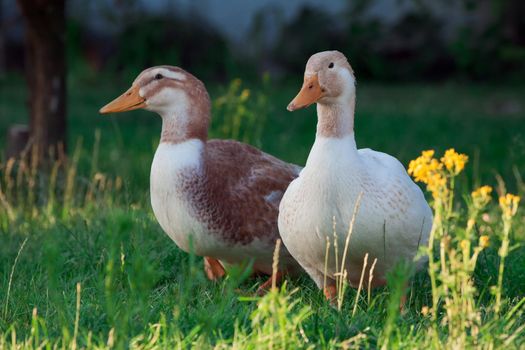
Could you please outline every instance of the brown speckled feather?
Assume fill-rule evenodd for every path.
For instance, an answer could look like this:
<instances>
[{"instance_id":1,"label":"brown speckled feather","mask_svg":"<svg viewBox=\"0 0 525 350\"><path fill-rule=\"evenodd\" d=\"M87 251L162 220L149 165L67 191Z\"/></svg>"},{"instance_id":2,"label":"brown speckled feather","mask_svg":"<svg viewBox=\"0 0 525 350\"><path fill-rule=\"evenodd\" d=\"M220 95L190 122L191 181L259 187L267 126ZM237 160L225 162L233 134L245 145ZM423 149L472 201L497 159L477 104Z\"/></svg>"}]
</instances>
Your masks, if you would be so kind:
<instances>
[{"instance_id":1,"label":"brown speckled feather","mask_svg":"<svg viewBox=\"0 0 525 350\"><path fill-rule=\"evenodd\" d=\"M277 221L279 203L289 183L298 176L300 168L284 162L261 151L249 145L230 140L212 140L207 142L204 154L204 174L200 176L192 172L186 173L183 187L199 221L205 223L210 231L221 235L221 239L227 241L233 245L240 244L248 244L257 238L273 245L278 236Z\"/></svg>"}]
</instances>

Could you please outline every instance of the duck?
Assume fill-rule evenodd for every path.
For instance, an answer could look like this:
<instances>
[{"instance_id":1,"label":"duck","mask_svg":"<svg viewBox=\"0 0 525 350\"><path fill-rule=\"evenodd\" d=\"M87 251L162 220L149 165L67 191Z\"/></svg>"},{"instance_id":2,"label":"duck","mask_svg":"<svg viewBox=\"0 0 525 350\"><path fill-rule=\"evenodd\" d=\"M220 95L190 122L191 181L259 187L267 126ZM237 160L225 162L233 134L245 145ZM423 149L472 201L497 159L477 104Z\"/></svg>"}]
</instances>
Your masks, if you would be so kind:
<instances>
[{"instance_id":1,"label":"duck","mask_svg":"<svg viewBox=\"0 0 525 350\"><path fill-rule=\"evenodd\" d=\"M179 67L166 65L148 68L139 74L127 91L100 109L100 114L117 113L140 109L156 112L162 118L162 129L159 143L151 164L150 181L151 206L155 217L163 230L181 250L203 256L205 274L211 281L223 277L229 265L245 265L252 263L253 272L279 278L284 274L299 270L299 266L284 247L280 249L279 262L279 273L272 275L272 267L274 248L279 237L277 223L279 203L289 183L299 175L300 167L285 162L250 145L233 140L208 140L208 130L211 118L211 107L210 98L204 84L193 75ZM274 282L271 277L258 288L263 291Z\"/></svg>"},{"instance_id":2,"label":"duck","mask_svg":"<svg viewBox=\"0 0 525 350\"><path fill-rule=\"evenodd\" d=\"M353 70L344 54L338 51L323 51L311 56L306 65L303 85L296 97L286 106L289 111L302 109L316 103L317 121L316 137L305 164L298 177L291 182L280 203L278 226L284 244L292 255L324 293L326 298L333 301L338 292L337 276L345 275L349 285L356 288L361 284L371 288L386 285L386 274L398 263L404 261L417 270L425 264L425 258L415 259L419 248L427 244L433 221L432 212L421 189L412 181L404 167L396 158L387 154L369 149L357 149L354 130L354 117L356 98L356 80ZM374 270L362 271L366 254L369 268L375 260ZM345 259L343 256L348 236L348 246ZM367 280L372 277L370 285ZM336 266L344 262L344 266Z\"/></svg>"}]
</instances>

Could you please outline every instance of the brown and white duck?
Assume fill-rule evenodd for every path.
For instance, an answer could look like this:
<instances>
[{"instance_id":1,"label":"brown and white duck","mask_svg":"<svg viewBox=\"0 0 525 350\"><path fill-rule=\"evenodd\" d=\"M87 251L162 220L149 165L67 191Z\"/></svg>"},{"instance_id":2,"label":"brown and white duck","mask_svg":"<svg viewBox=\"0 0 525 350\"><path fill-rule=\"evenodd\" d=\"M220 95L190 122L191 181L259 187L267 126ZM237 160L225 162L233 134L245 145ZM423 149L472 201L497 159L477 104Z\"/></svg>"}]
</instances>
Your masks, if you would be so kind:
<instances>
[{"instance_id":1,"label":"brown and white duck","mask_svg":"<svg viewBox=\"0 0 525 350\"><path fill-rule=\"evenodd\" d=\"M204 257L206 274L211 280L220 277L226 272L223 267L227 264L239 264L253 261L254 272L271 275L272 269L272 257L276 241L279 237L277 222L279 203L289 183L298 176L300 168L280 160L249 145L231 140L207 140L210 117L210 99L204 84L191 74L178 67L168 66L158 66L144 70L135 80L129 90L99 110L102 114L122 112L141 108L158 113L162 118L162 130L159 144L152 162L150 180L151 203L155 217L164 231L181 249ZM283 246L280 256L280 271L284 272L301 269ZM271 278L262 287L267 287L271 282Z\"/></svg>"}]
</instances>

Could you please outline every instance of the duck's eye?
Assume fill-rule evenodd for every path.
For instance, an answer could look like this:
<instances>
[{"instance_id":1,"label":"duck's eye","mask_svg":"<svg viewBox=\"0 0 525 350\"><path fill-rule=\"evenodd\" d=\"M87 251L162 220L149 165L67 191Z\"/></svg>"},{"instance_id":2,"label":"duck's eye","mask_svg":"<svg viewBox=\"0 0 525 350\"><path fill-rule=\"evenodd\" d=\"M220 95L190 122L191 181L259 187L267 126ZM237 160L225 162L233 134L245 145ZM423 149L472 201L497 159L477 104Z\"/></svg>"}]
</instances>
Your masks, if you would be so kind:
<instances>
[{"instance_id":1,"label":"duck's eye","mask_svg":"<svg viewBox=\"0 0 525 350\"><path fill-rule=\"evenodd\" d=\"M155 75L155 79L158 80L162 79L163 77L163 75L159 73Z\"/></svg>"},{"instance_id":2,"label":"duck's eye","mask_svg":"<svg viewBox=\"0 0 525 350\"><path fill-rule=\"evenodd\" d=\"M334 67L334 63L332 62L328 65L328 69L329 67L330 69Z\"/></svg>"}]
</instances>

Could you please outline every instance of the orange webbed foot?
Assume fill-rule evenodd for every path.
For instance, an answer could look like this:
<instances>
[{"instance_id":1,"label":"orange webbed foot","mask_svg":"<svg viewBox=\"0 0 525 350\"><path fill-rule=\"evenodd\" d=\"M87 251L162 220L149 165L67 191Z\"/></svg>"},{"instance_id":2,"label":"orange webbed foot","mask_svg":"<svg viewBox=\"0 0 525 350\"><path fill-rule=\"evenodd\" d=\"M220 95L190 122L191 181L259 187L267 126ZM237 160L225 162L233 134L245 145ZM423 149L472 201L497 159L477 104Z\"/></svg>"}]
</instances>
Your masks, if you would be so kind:
<instances>
[{"instance_id":1,"label":"orange webbed foot","mask_svg":"<svg viewBox=\"0 0 525 350\"><path fill-rule=\"evenodd\" d=\"M216 281L224 276L226 272L219 260L209 257L204 257L204 268L206 275L209 280Z\"/></svg>"},{"instance_id":2,"label":"orange webbed foot","mask_svg":"<svg viewBox=\"0 0 525 350\"><path fill-rule=\"evenodd\" d=\"M331 303L329 304L335 305L337 301L337 289L335 285L328 285L323 288L323 292L325 296L325 298Z\"/></svg>"},{"instance_id":3,"label":"orange webbed foot","mask_svg":"<svg viewBox=\"0 0 525 350\"><path fill-rule=\"evenodd\" d=\"M272 287L273 285L278 286L281 282L283 278L283 274L281 272L277 272L275 275L269 276L271 277L257 288L256 295L258 296L262 296L266 294ZM274 278L275 276L275 280L274 282Z\"/></svg>"}]
</instances>

